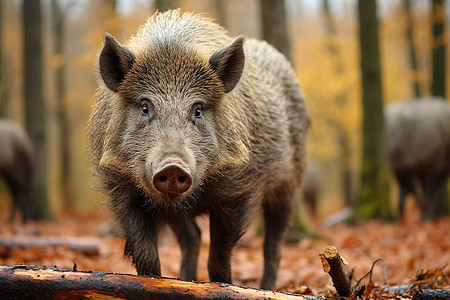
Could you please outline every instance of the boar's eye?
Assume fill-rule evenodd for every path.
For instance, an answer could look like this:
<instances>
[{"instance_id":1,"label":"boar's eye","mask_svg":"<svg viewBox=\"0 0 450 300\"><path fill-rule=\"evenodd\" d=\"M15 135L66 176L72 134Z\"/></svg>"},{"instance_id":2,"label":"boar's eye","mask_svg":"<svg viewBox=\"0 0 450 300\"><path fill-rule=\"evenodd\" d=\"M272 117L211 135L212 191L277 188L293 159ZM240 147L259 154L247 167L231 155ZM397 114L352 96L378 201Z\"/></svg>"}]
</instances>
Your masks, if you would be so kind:
<instances>
[{"instance_id":1,"label":"boar's eye","mask_svg":"<svg viewBox=\"0 0 450 300\"><path fill-rule=\"evenodd\" d=\"M145 117L152 118L153 116L153 106L151 102L147 99L146 98L142 100L141 100L140 104L141 114L143 116L147 116Z\"/></svg>"},{"instance_id":2,"label":"boar's eye","mask_svg":"<svg viewBox=\"0 0 450 300\"><path fill-rule=\"evenodd\" d=\"M191 119L194 123L195 124L197 120L202 118L204 109L204 104L199 102L193 105L191 115Z\"/></svg>"}]
</instances>

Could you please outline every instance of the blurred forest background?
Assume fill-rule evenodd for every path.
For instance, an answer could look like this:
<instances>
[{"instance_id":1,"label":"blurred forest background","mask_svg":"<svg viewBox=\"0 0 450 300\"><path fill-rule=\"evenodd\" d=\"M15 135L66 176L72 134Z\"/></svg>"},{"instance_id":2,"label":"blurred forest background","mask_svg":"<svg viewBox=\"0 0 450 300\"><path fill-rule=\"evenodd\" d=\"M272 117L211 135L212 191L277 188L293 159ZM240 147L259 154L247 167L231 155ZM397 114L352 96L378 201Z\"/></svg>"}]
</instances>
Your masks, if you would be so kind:
<instances>
[{"instance_id":1,"label":"blurred forest background","mask_svg":"<svg viewBox=\"0 0 450 300\"><path fill-rule=\"evenodd\" d=\"M306 96L313 122L308 141L308 157L320 165L322 189L318 210L318 216L325 216L345 206L354 204L361 188L361 169L363 153L363 113L361 63L358 11L358 0L281 0L267 1L183 0L163 1L141 0L1 0L0 8L0 115L18 122L39 136L42 162L37 164L36 177L45 190L43 194L47 201L43 204L45 213L34 218L50 218L62 211L85 213L97 208L99 197L92 188L93 183L86 152L87 124L97 80L95 73L97 53L100 49L104 32L113 33L122 44L157 10L180 7L182 11L205 13L230 31L231 35L240 35L269 40L291 59ZM448 42L450 3L444 0L373 0L377 7L382 99L383 105L420 96L440 95L448 98L450 78L444 76L450 65L444 54L449 52ZM384 191L392 212L396 212L396 186L391 175ZM270 32L280 22L272 19L279 4L285 14L286 36L280 40L282 32ZM0 184L0 210L9 210L10 198L5 184ZM269 13L260 4L264 2L273 2ZM438 76L444 80L440 87L432 87ZM25 57L35 55L35 60L27 61ZM377 47L368 36L370 46ZM433 31L436 26L446 31ZM432 74L438 68L440 73Z\"/></svg>"}]
</instances>

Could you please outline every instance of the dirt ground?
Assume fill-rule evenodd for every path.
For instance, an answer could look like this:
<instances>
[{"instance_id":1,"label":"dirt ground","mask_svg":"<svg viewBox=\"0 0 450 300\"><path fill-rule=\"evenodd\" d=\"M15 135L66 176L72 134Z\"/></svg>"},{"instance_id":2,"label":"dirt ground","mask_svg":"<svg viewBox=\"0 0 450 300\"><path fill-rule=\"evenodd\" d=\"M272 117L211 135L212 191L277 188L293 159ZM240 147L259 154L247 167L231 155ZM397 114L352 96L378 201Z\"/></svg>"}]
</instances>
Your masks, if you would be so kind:
<instances>
[{"instance_id":1,"label":"dirt ground","mask_svg":"<svg viewBox=\"0 0 450 300\"><path fill-rule=\"evenodd\" d=\"M444 217L432 222L420 222L417 212L412 212L409 217L399 221L388 223L375 220L352 226L348 225L324 226L322 220L312 220L313 227L321 238L304 237L297 243L284 245L276 286L278 290L315 295L323 295L332 296L335 292L330 277L323 270L319 256L328 245L334 245L348 263L348 269L354 269L353 285L370 270L374 261L379 258L383 258L386 266L386 277L390 285L403 285L425 280L428 287L450 289L450 273L448 264L450 260L450 217ZM34 237L68 237L89 238L99 245L99 252L92 252L73 249L67 246L0 246L0 265L22 264L57 267L63 269L72 269L75 261L79 270L88 270L136 274L132 264L122 257L124 243L121 238L105 234L110 228L111 223L107 215L99 208L97 213L86 216L64 215L52 222L8 223L6 213L0 214L0 239L21 237L30 239ZM233 253L232 264L234 284L254 287L258 287L263 268L262 249L263 239L254 233L254 227L238 243ZM168 231L161 236L160 245L160 253L163 277L177 277L181 254L172 232ZM198 281L209 281L206 265L209 245L208 220L204 217L198 220L202 229L202 246L199 260ZM385 286L383 263L376 263L372 277L373 283L377 286ZM369 276L361 282L369 284ZM403 295L400 299L406 299L411 296Z\"/></svg>"}]
</instances>

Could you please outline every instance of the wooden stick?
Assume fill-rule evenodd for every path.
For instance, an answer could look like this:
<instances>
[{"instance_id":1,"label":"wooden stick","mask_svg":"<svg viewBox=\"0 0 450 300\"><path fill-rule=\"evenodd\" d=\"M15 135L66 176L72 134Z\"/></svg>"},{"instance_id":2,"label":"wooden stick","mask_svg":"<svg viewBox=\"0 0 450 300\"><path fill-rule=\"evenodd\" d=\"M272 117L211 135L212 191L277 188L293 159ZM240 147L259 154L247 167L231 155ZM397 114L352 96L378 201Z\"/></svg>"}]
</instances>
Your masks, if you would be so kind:
<instances>
[{"instance_id":1,"label":"wooden stick","mask_svg":"<svg viewBox=\"0 0 450 300\"><path fill-rule=\"evenodd\" d=\"M343 259L340 255L337 250L334 246L327 246L321 255L322 264L325 272L327 272L330 276L337 291L340 296L346 297L350 296L351 292L351 286L350 282Z\"/></svg>"},{"instance_id":2,"label":"wooden stick","mask_svg":"<svg viewBox=\"0 0 450 300\"><path fill-rule=\"evenodd\" d=\"M210 283L190 282L168 278L85 271L62 270L51 267L17 266L0 266L0 287L2 299L22 299L31 294L33 298L46 299L97 299L101 298L116 299L193 299L197 298L206 299L301 299L311 299L320 300L325 298L319 297L297 295L281 292L261 290L220 283Z\"/></svg>"}]
</instances>

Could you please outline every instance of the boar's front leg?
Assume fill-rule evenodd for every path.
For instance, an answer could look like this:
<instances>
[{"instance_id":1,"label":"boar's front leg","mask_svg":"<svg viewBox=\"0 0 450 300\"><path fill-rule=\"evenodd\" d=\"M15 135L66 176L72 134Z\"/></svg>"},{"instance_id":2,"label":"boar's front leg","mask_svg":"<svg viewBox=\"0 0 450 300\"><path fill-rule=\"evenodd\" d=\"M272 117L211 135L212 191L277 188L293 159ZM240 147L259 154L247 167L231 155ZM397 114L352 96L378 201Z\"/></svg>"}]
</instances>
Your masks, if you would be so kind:
<instances>
[{"instance_id":1,"label":"boar's front leg","mask_svg":"<svg viewBox=\"0 0 450 300\"><path fill-rule=\"evenodd\" d=\"M160 262L157 250L157 224L156 219L158 214L157 209L146 209L145 200L138 196L133 199L128 201L122 198L112 201L113 209L124 232L126 241L124 255L132 258L132 261L136 268L139 275L151 275L161 276Z\"/></svg>"},{"instance_id":2,"label":"boar's front leg","mask_svg":"<svg viewBox=\"0 0 450 300\"><path fill-rule=\"evenodd\" d=\"M180 245L182 253L182 259L180 271L180 278L187 281L196 280L197 278L197 265L200 246L201 240L201 234L200 230L195 222L195 219L184 216L178 218L171 218L170 225L176 236Z\"/></svg>"},{"instance_id":3,"label":"boar's front leg","mask_svg":"<svg viewBox=\"0 0 450 300\"><path fill-rule=\"evenodd\" d=\"M248 213L246 206L248 202L248 197L242 196L225 204L219 204L210 209L210 247L208 263L208 268L210 279L210 281L232 283L231 262L231 257L232 249L240 237L242 236L246 222L246 218Z\"/></svg>"},{"instance_id":4,"label":"boar's front leg","mask_svg":"<svg viewBox=\"0 0 450 300\"><path fill-rule=\"evenodd\" d=\"M136 231L128 231L126 234L125 255L131 257L134 265L135 265L138 275L152 275L161 276L161 270L159 258L157 250L157 235L155 231L151 229L147 230L142 229L142 232Z\"/></svg>"}]
</instances>

